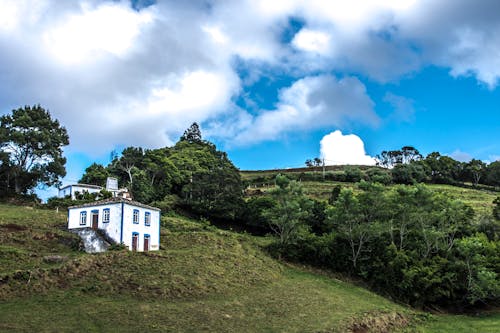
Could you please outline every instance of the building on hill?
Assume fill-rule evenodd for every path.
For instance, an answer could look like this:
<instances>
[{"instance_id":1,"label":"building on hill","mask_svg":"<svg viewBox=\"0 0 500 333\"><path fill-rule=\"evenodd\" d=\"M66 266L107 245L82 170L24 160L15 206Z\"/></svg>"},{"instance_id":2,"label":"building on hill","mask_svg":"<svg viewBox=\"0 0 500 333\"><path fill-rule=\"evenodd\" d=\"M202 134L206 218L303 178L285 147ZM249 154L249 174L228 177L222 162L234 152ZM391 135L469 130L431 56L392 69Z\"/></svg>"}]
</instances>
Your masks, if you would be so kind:
<instances>
[{"instance_id":1,"label":"building on hill","mask_svg":"<svg viewBox=\"0 0 500 333\"><path fill-rule=\"evenodd\" d=\"M143 204L142 203L122 198L115 197L109 199L97 201L80 205L68 207L68 229L90 228L102 231L110 239L119 244L122 243L127 246L129 250L136 251L148 251L159 250L160 246L160 209Z\"/></svg>"},{"instance_id":2,"label":"building on hill","mask_svg":"<svg viewBox=\"0 0 500 333\"><path fill-rule=\"evenodd\" d=\"M69 197L73 200L77 199L77 195L87 193L98 193L104 189L112 194L113 197L121 197L127 199L131 197L129 192L127 188L119 188L117 179L113 177L108 177L106 183L106 189L101 186L86 184L75 184L67 185L63 187L59 188L58 197L61 198Z\"/></svg>"},{"instance_id":3,"label":"building on hill","mask_svg":"<svg viewBox=\"0 0 500 333\"><path fill-rule=\"evenodd\" d=\"M63 187L59 188L58 197L62 198L70 196L72 200L76 199L77 194L92 193L98 193L103 189L101 186L85 184L70 184L72 185L67 185Z\"/></svg>"}]
</instances>

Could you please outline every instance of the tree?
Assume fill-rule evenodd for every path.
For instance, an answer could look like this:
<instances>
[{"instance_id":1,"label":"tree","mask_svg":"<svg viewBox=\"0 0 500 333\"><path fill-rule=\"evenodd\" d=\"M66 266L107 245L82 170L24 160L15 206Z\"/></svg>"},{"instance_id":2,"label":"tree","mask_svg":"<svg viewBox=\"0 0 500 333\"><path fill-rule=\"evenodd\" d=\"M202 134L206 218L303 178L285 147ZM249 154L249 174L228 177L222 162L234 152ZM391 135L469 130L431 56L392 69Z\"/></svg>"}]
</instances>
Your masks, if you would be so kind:
<instances>
[{"instance_id":1,"label":"tree","mask_svg":"<svg viewBox=\"0 0 500 333\"><path fill-rule=\"evenodd\" d=\"M369 240L372 235L374 224L367 220L363 213L363 209L362 205L351 189L342 189L337 200L335 201L334 205L328 208L327 211L328 218L340 236L348 242L350 250L350 258L354 270L357 270L358 260L363 250L364 251Z\"/></svg>"},{"instance_id":2,"label":"tree","mask_svg":"<svg viewBox=\"0 0 500 333\"><path fill-rule=\"evenodd\" d=\"M278 243L282 249L294 242L301 228L305 226L304 220L308 217L311 205L311 201L304 195L300 183L295 181L291 181L285 176L281 175L277 175L275 181L277 187L270 191L271 196L275 199L276 203L273 207L266 211L265 215L268 219L270 228L278 237Z\"/></svg>"},{"instance_id":3,"label":"tree","mask_svg":"<svg viewBox=\"0 0 500 333\"><path fill-rule=\"evenodd\" d=\"M404 164L408 164L413 162L422 160L422 156L423 157L417 149L411 146L405 146L401 148L402 159L402 163Z\"/></svg>"},{"instance_id":4,"label":"tree","mask_svg":"<svg viewBox=\"0 0 500 333\"><path fill-rule=\"evenodd\" d=\"M195 121L184 133L181 137L180 140L182 141L186 141L191 143L195 142L197 143L202 142L202 137L201 132L199 126Z\"/></svg>"},{"instance_id":5,"label":"tree","mask_svg":"<svg viewBox=\"0 0 500 333\"><path fill-rule=\"evenodd\" d=\"M432 152L425 158L424 163L428 166L430 173L431 180L435 183L439 183L452 184L456 180L457 180L461 171L460 162L457 161L450 157L441 155L437 152Z\"/></svg>"},{"instance_id":6,"label":"tree","mask_svg":"<svg viewBox=\"0 0 500 333\"><path fill-rule=\"evenodd\" d=\"M19 194L27 192L40 184L47 186L60 185L60 177L64 177L66 173L65 166L66 160L63 156L62 148L70 143L66 129L56 120L52 119L50 113L39 105L15 109L12 113L0 117L0 150L2 154L2 167L7 169L7 178L4 182L9 190L13 187L15 193Z\"/></svg>"},{"instance_id":7,"label":"tree","mask_svg":"<svg viewBox=\"0 0 500 333\"><path fill-rule=\"evenodd\" d=\"M130 189L133 194L134 176L134 169L139 169L141 163L142 163L144 155L142 148L138 147L128 147L123 150L120 158L116 159L112 162L112 169L124 171L128 177L128 182Z\"/></svg>"},{"instance_id":8,"label":"tree","mask_svg":"<svg viewBox=\"0 0 500 333\"><path fill-rule=\"evenodd\" d=\"M79 183L89 184L101 186L106 186L106 181L109 175L109 171L101 164L94 163L85 169L85 172L82 177L79 181Z\"/></svg>"},{"instance_id":9,"label":"tree","mask_svg":"<svg viewBox=\"0 0 500 333\"><path fill-rule=\"evenodd\" d=\"M465 168L469 177L472 182L474 186L477 186L480 180L484 174L486 168L486 164L480 160L474 159L473 159L465 165Z\"/></svg>"},{"instance_id":10,"label":"tree","mask_svg":"<svg viewBox=\"0 0 500 333\"><path fill-rule=\"evenodd\" d=\"M500 160L490 163L486 168L486 172L485 183L489 185L496 186L500 186Z\"/></svg>"}]
</instances>

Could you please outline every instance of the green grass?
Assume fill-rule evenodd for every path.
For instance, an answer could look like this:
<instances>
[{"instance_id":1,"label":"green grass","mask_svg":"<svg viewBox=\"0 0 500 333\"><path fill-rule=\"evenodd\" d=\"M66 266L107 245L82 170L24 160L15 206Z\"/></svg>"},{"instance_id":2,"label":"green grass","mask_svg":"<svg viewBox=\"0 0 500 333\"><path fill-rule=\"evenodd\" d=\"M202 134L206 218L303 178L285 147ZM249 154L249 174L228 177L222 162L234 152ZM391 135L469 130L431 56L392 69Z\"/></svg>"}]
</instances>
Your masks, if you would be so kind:
<instances>
[{"instance_id":1,"label":"green grass","mask_svg":"<svg viewBox=\"0 0 500 333\"><path fill-rule=\"evenodd\" d=\"M0 332L136 332L140 330L150 332L346 332L350 328L371 327L380 331L403 327L410 332L438 332L449 329L459 332L469 329L485 332L495 332L500 320L497 313L489 317L432 316L431 320L417 320L422 316L413 310L396 304L362 288L336 279L322 272L283 264L271 258L260 247L269 243L269 239L219 230L208 224L176 216L162 218L161 251L146 253L133 253L126 251L114 251L98 254L84 254L60 239L74 236L64 230L65 214L4 205L0 205L0 224L3 243L0 250ZM66 255L67 260L58 264L48 264L41 259L48 254Z\"/></svg>"},{"instance_id":2,"label":"green grass","mask_svg":"<svg viewBox=\"0 0 500 333\"><path fill-rule=\"evenodd\" d=\"M423 333L446 332L460 333L483 332L500 332L500 312L499 312L474 316L456 315L435 315L421 325L417 325L412 329L416 332Z\"/></svg>"}]
</instances>

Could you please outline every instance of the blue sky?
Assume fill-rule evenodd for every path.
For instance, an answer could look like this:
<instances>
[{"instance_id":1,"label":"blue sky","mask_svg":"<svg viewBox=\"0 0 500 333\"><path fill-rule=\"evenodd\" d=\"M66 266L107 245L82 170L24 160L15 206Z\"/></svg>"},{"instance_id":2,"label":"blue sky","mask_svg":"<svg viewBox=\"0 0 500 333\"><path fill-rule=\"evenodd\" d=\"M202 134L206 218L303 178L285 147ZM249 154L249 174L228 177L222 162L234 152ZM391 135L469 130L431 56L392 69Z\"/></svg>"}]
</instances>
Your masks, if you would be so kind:
<instances>
[{"instance_id":1,"label":"blue sky","mask_svg":"<svg viewBox=\"0 0 500 333\"><path fill-rule=\"evenodd\" d=\"M77 182L85 167L95 161L106 164L111 151L130 146L157 148L174 144L185 129L194 121L200 123L204 137L227 152L237 167L244 169L264 169L302 166L307 158L324 157L328 164L371 164L374 156L382 151L412 145L425 154L436 151L464 161L476 158L491 162L500 159L500 3L495 0L399 0L347 1L296 0L182 1L26 0L0 0L0 113L4 114L22 105L40 103L68 129L71 143L66 149L68 175L63 183Z\"/></svg>"}]
</instances>

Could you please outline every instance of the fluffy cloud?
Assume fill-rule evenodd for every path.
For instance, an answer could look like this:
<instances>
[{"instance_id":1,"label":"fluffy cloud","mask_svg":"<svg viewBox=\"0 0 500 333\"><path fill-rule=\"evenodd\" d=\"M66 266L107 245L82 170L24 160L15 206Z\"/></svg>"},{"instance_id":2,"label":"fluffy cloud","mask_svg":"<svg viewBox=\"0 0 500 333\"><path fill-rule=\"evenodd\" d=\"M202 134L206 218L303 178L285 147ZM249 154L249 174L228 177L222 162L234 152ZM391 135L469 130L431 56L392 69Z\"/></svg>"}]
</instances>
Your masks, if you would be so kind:
<instances>
[{"instance_id":1,"label":"fluffy cloud","mask_svg":"<svg viewBox=\"0 0 500 333\"><path fill-rule=\"evenodd\" d=\"M276 109L272 110L261 110L254 118L248 114L241 118L245 124L237 128L237 132L227 132L227 136L234 137L233 144L247 144L276 139L289 132L305 131L334 126L340 127L355 123L360 123L372 126L378 126L379 119L373 110L374 104L367 94L365 86L357 79L353 77L347 77L339 79L329 75L302 78L295 82L289 87L281 90Z\"/></svg>"},{"instance_id":2,"label":"fluffy cloud","mask_svg":"<svg viewBox=\"0 0 500 333\"><path fill-rule=\"evenodd\" d=\"M450 68L451 76L472 75L492 88L496 86L500 73L500 58L491 55L500 54L500 23L497 18L500 4L493 0L390 1L386 0L365 1L275 0L159 2L147 7L135 10L129 1L79 0L75 1L38 0L0 0L0 111L5 112L21 105L41 103L68 128L73 147L88 152L105 152L118 145L160 146L171 143L193 121L204 123L210 134L241 144L276 139L293 130L306 131L328 126L345 127L355 123L376 127L379 120L364 85L352 72L381 81L393 80L431 64ZM270 75L287 72L294 84L282 89L275 109L263 110L257 105L253 113L235 106L235 102L260 75ZM237 63L246 64L250 72L244 81ZM401 101L391 97L397 108ZM291 17L301 24L292 26ZM341 79L329 75L333 70Z\"/></svg>"},{"instance_id":3,"label":"fluffy cloud","mask_svg":"<svg viewBox=\"0 0 500 333\"><path fill-rule=\"evenodd\" d=\"M363 141L355 134L343 135L341 131L337 130L325 136L324 136L320 142L320 150L321 156L325 161L325 165L375 165L375 159L372 157L366 154Z\"/></svg>"}]
</instances>

